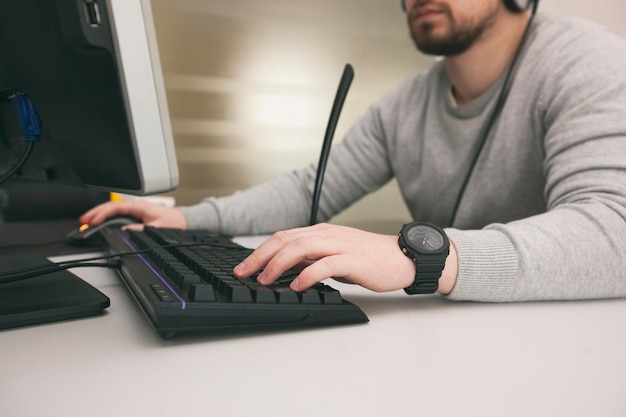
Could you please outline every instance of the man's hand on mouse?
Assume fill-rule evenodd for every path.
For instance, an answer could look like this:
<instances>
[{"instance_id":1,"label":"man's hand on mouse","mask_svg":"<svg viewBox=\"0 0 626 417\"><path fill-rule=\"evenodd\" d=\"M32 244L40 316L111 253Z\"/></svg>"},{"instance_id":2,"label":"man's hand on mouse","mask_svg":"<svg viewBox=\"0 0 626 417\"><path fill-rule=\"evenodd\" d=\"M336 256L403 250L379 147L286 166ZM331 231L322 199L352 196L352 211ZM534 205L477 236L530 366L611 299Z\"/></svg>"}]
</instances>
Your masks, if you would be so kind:
<instances>
[{"instance_id":1,"label":"man's hand on mouse","mask_svg":"<svg viewBox=\"0 0 626 417\"><path fill-rule=\"evenodd\" d=\"M165 206L142 200L131 200L133 201L113 202L108 202L95 207L83 214L80 218L80 222L93 225L98 225L110 217L119 216L130 216L139 223L124 226L124 229L135 230L142 230L144 225L156 227L185 229L187 226L186 220L181 211L175 208Z\"/></svg>"}]
</instances>

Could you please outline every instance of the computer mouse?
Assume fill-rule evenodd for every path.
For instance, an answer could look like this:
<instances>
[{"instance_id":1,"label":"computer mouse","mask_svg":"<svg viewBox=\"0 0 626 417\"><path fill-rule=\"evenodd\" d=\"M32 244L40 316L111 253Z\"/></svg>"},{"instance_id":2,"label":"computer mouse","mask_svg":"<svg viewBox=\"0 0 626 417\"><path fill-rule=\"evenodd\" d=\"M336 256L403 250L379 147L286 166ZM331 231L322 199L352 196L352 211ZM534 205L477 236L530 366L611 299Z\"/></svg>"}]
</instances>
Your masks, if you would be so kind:
<instances>
[{"instance_id":1,"label":"computer mouse","mask_svg":"<svg viewBox=\"0 0 626 417\"><path fill-rule=\"evenodd\" d=\"M70 244L82 246L94 246L101 245L103 241L100 235L99 231L107 227L116 227L120 228L125 225L135 223L137 223L137 221L129 217L116 216L108 219L102 223L94 226L88 224L84 224L68 233L67 238Z\"/></svg>"}]
</instances>

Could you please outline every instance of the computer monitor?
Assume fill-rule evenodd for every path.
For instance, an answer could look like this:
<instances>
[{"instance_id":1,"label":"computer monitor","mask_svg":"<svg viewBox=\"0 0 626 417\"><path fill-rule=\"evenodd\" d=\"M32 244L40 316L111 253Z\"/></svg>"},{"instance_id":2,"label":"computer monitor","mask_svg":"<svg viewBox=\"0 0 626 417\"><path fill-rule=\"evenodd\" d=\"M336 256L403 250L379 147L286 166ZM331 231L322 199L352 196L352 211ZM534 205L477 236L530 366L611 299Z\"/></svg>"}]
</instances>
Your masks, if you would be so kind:
<instances>
[{"instance_id":1,"label":"computer monitor","mask_svg":"<svg viewBox=\"0 0 626 417\"><path fill-rule=\"evenodd\" d=\"M0 175L12 166L24 145L21 131L10 98L16 94L26 94L32 102L42 124L43 134L25 165L16 174L17 178L51 181L137 195L160 193L174 189L178 184L178 172L151 9L150 0L1 0L0 5Z\"/></svg>"}]
</instances>

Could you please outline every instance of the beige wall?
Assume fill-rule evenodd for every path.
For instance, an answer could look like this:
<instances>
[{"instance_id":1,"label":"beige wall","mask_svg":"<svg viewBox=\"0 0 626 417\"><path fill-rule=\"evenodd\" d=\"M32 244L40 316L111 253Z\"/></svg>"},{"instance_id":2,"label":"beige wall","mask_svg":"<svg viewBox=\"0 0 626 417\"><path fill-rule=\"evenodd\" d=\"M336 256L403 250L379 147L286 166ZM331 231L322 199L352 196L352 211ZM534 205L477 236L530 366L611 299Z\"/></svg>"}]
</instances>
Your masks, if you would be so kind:
<instances>
[{"instance_id":1,"label":"beige wall","mask_svg":"<svg viewBox=\"0 0 626 417\"><path fill-rule=\"evenodd\" d=\"M626 37L626 1L621 0L540 0L540 10L547 13L567 16L580 17L596 21L610 28L621 35Z\"/></svg>"},{"instance_id":2,"label":"beige wall","mask_svg":"<svg viewBox=\"0 0 626 417\"><path fill-rule=\"evenodd\" d=\"M174 193L178 204L192 204L209 195L225 195L317 160L330 109L343 66L348 62L354 66L356 75L340 120L335 139L339 140L351 123L375 100L409 74L428 67L433 59L417 53L412 45L398 1L375 0L152 0L181 176L180 188ZM333 221L377 230L376 224L364 223L373 218L394 228L409 217L394 183L358 203ZM622 25L615 17L615 9L625 10L622 1L542 0L542 9L563 14L603 14L606 24ZM611 7L598 7L605 2Z\"/></svg>"}]
</instances>

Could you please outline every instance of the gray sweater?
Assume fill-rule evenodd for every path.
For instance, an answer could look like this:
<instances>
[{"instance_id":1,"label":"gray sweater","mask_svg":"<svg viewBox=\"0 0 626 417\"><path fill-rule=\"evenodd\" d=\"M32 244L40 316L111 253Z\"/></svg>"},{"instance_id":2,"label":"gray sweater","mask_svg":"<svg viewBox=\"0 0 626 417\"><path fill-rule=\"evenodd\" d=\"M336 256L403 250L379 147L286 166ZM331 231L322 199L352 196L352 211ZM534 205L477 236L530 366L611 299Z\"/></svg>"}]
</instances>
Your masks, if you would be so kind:
<instances>
[{"instance_id":1,"label":"gray sweater","mask_svg":"<svg viewBox=\"0 0 626 417\"><path fill-rule=\"evenodd\" d=\"M456 300L503 301L621 297L626 295L626 41L591 22L537 16L531 30L508 100L485 146L465 192L454 224L449 224L455 202L481 134L494 107L503 77L481 96L465 105L455 106L449 93L451 86L442 63L435 64L429 71L414 75L373 105L331 151L318 215L325 221L395 177L413 218L443 225L458 251L459 271L456 287L449 297ZM315 167L311 166L227 197L206 199L196 206L182 208L190 228L206 228L226 235L261 234L308 224Z\"/></svg>"}]
</instances>

